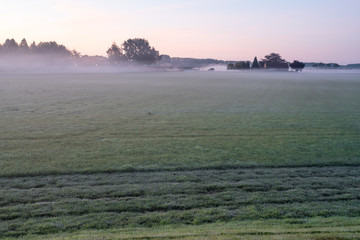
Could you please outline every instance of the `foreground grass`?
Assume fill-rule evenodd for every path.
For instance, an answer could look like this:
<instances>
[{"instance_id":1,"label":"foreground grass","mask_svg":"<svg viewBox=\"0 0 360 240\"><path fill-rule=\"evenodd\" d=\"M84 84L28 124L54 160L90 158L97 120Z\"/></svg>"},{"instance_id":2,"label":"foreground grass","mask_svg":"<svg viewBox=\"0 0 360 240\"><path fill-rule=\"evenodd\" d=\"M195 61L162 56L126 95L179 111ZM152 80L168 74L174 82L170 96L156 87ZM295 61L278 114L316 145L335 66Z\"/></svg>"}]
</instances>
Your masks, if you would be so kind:
<instances>
[{"instance_id":1,"label":"foreground grass","mask_svg":"<svg viewBox=\"0 0 360 240\"><path fill-rule=\"evenodd\" d=\"M297 167L295 168L261 168L210 170L113 173L82 174L49 176L1 178L0 207L0 237L18 237L29 234L41 235L60 232L72 232L81 230L138 227L155 227L179 224L199 225L208 223L251 220L294 219L325 217L342 217L355 218L360 215L360 167Z\"/></svg>"},{"instance_id":2,"label":"foreground grass","mask_svg":"<svg viewBox=\"0 0 360 240\"><path fill-rule=\"evenodd\" d=\"M257 239L264 236L269 239L357 239L360 211L360 107L360 83L356 74L228 73L136 73L132 74L0 76L0 238L61 238L98 239L129 238L222 239Z\"/></svg>"}]
</instances>

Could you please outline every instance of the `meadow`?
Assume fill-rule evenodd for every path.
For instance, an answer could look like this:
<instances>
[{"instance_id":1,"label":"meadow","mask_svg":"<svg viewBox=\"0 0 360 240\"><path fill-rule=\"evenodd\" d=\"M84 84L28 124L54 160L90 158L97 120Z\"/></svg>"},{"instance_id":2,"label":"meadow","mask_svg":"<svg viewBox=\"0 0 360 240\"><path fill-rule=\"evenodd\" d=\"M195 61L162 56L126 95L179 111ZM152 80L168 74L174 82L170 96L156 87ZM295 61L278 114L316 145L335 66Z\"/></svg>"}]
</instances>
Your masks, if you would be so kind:
<instances>
[{"instance_id":1,"label":"meadow","mask_svg":"<svg viewBox=\"0 0 360 240\"><path fill-rule=\"evenodd\" d=\"M53 239L293 239L357 239L360 235L360 84L360 73L273 72L160 72L92 74L1 74L0 80L0 238Z\"/></svg>"}]
</instances>

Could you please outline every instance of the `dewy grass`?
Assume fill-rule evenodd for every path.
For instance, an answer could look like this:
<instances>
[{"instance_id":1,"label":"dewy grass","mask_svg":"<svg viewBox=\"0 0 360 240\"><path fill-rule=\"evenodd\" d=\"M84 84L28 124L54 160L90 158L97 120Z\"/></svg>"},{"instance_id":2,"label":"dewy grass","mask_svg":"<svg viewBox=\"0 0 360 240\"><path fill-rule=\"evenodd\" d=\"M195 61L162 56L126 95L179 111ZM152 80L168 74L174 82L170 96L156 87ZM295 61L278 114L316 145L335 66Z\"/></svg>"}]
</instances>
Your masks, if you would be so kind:
<instances>
[{"instance_id":1,"label":"dewy grass","mask_svg":"<svg viewBox=\"0 0 360 240\"><path fill-rule=\"evenodd\" d=\"M359 124L359 83L356 79L357 75L347 74L340 75L316 74L270 73L266 76L261 74L207 73L157 73L139 74L76 75L2 76L0 82L2 88L0 130L0 176L32 174L106 171L128 169L194 168L227 165L247 166L252 165L273 166L292 165L297 166L318 165L358 165L360 153Z\"/></svg>"},{"instance_id":2,"label":"dewy grass","mask_svg":"<svg viewBox=\"0 0 360 240\"><path fill-rule=\"evenodd\" d=\"M270 239L354 239L359 232L359 223L351 226L350 222L357 222L360 215L359 189L360 183L360 110L358 106L360 85L357 74L266 73L206 72L158 73L47 75L0 75L0 238L14 237L53 238L77 238L71 233L79 231L79 238L93 234L102 238L137 238L170 236L186 240L185 231L196 231L191 238L228 239L240 238L253 239L269 231L254 232L258 223L263 230L279 223L279 233L273 227L266 236ZM213 236L205 234L214 228ZM294 226L294 232L289 232L289 225ZM133 229L142 229L137 235ZM129 231L131 235L126 235L121 231ZM252 230L247 232L244 224ZM182 229L178 236L177 227ZM311 226L315 230L307 231Z\"/></svg>"}]
</instances>

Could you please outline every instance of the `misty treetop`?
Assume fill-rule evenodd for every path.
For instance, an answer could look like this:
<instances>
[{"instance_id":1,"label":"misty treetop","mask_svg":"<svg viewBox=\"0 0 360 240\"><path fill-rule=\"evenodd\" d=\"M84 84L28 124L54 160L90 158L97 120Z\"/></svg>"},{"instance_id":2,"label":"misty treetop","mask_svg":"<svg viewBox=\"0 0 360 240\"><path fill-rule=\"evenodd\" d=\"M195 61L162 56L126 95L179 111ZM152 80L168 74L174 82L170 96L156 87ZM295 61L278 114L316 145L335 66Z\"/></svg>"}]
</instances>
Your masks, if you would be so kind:
<instances>
[{"instance_id":1,"label":"misty treetop","mask_svg":"<svg viewBox=\"0 0 360 240\"><path fill-rule=\"evenodd\" d=\"M283 69L288 69L288 62L279 55L281 54L276 53L272 53L270 54L265 56L262 60L264 63L264 67L266 68Z\"/></svg>"},{"instance_id":2,"label":"misty treetop","mask_svg":"<svg viewBox=\"0 0 360 240\"><path fill-rule=\"evenodd\" d=\"M17 42L13 39L6 39L6 40L3 45L2 45L0 49L6 51L12 51L16 49L18 49L19 46ZM22 43L23 42L25 41L26 44L26 40L23 39Z\"/></svg>"},{"instance_id":3,"label":"misty treetop","mask_svg":"<svg viewBox=\"0 0 360 240\"><path fill-rule=\"evenodd\" d=\"M19 45L14 39L6 39L6 41L1 45L0 43L0 54L43 54L54 55L58 56L61 55L65 56L69 56L73 55L72 51L68 50L64 45L58 44L58 43L54 41L46 42L41 42L37 44L34 42L29 46L26 40L27 39L22 39Z\"/></svg>"},{"instance_id":4,"label":"misty treetop","mask_svg":"<svg viewBox=\"0 0 360 240\"><path fill-rule=\"evenodd\" d=\"M0 72L34 71L39 72L58 71L62 71L65 69L72 69L76 68L81 60L80 53L75 50L71 51L63 45L54 41L44 42L39 42L37 45L34 41L29 45L26 39L22 39L20 43L18 43L13 39L6 39L4 43L0 45Z\"/></svg>"},{"instance_id":5,"label":"misty treetop","mask_svg":"<svg viewBox=\"0 0 360 240\"><path fill-rule=\"evenodd\" d=\"M140 38L135 38L133 39L129 39L123 42L120 48L116 43L113 43L107 51L108 56L111 63L118 63L126 61L133 62L143 64L151 64L161 59L159 53L155 48L150 46L148 40Z\"/></svg>"},{"instance_id":6,"label":"misty treetop","mask_svg":"<svg viewBox=\"0 0 360 240\"><path fill-rule=\"evenodd\" d=\"M54 41L50 41L52 42L41 42L37 45L34 45L31 50L35 53L42 54L50 54L67 56L71 56L72 54L72 52L67 49L64 45L58 44Z\"/></svg>"},{"instance_id":7,"label":"misty treetop","mask_svg":"<svg viewBox=\"0 0 360 240\"><path fill-rule=\"evenodd\" d=\"M123 52L122 48L121 48L114 42L111 46L106 52L108 56L110 63L115 64L123 63L123 62L127 61L127 59Z\"/></svg>"}]
</instances>

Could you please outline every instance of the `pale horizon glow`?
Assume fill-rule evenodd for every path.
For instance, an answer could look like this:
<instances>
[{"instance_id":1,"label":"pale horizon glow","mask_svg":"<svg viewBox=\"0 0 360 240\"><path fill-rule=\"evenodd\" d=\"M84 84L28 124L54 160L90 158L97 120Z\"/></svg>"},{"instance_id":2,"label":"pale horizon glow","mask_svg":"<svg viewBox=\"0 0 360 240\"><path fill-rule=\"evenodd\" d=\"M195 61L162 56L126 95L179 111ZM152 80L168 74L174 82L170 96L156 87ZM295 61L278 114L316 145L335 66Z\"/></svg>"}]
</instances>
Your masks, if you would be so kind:
<instances>
[{"instance_id":1,"label":"pale horizon glow","mask_svg":"<svg viewBox=\"0 0 360 240\"><path fill-rule=\"evenodd\" d=\"M341 64L360 63L360 31L357 25L360 23L360 0L320 0L286 1L276 0L272 1L260 0L249 1L231 0L151 0L136 0L132 1L114 0L31 0L4 0L0 9L0 44L8 38L14 38L18 43L25 37L28 42L53 41L63 44L71 50L75 49L85 55L106 55L106 51L114 41L119 44L130 38L146 38L162 54L167 54L174 57L214 58L224 60L253 60L255 55L260 59L271 52L279 53L288 61L298 60L308 62L335 62Z\"/></svg>"}]
</instances>

